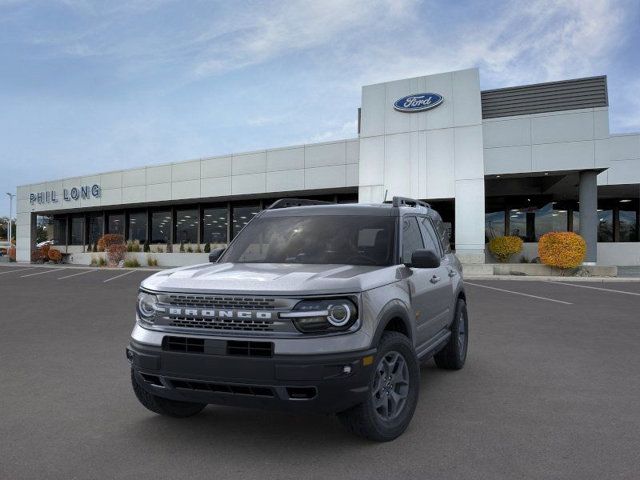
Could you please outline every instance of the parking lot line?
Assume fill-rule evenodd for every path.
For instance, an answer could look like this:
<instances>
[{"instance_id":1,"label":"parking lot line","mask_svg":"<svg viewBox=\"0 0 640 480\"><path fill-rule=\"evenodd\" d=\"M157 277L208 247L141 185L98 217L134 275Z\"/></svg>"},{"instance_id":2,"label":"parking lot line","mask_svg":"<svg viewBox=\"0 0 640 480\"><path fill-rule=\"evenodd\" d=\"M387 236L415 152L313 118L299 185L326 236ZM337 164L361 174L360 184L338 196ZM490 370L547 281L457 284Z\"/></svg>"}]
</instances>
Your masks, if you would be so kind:
<instances>
[{"instance_id":1,"label":"parking lot line","mask_svg":"<svg viewBox=\"0 0 640 480\"><path fill-rule=\"evenodd\" d=\"M93 272L98 271L96 270L86 270L88 271L84 271L61 277L58 278L58 280L65 279L77 276L82 275Z\"/></svg>"},{"instance_id":2,"label":"parking lot line","mask_svg":"<svg viewBox=\"0 0 640 480\"><path fill-rule=\"evenodd\" d=\"M59 268L40 272L23 275L20 277L23 278L33 276L40 275L44 274L58 271L66 269L66 267L62 267L64 268Z\"/></svg>"},{"instance_id":3,"label":"parking lot line","mask_svg":"<svg viewBox=\"0 0 640 480\"><path fill-rule=\"evenodd\" d=\"M635 296L640 296L640 293L606 288L600 287L596 287L584 285L580 285L576 284L557 281L551 281L548 283L555 283L575 287L580 288L584 288L603 291L623 294Z\"/></svg>"},{"instance_id":4,"label":"parking lot line","mask_svg":"<svg viewBox=\"0 0 640 480\"><path fill-rule=\"evenodd\" d=\"M132 270L116 276L115 276L105 280L104 280L103 284L104 283L117 279L135 272L135 270Z\"/></svg>"},{"instance_id":5,"label":"parking lot line","mask_svg":"<svg viewBox=\"0 0 640 480\"><path fill-rule=\"evenodd\" d=\"M29 268L16 269L12 267L8 267L11 269L9 271L1 272L0 271L0 275L19 272L33 269L38 267L27 267Z\"/></svg>"},{"instance_id":6,"label":"parking lot line","mask_svg":"<svg viewBox=\"0 0 640 480\"><path fill-rule=\"evenodd\" d=\"M547 301L568 305L573 305L573 303L560 300L528 294L520 292L508 290L470 282L465 282L465 285L470 285L488 289L509 293L537 299Z\"/></svg>"}]
</instances>

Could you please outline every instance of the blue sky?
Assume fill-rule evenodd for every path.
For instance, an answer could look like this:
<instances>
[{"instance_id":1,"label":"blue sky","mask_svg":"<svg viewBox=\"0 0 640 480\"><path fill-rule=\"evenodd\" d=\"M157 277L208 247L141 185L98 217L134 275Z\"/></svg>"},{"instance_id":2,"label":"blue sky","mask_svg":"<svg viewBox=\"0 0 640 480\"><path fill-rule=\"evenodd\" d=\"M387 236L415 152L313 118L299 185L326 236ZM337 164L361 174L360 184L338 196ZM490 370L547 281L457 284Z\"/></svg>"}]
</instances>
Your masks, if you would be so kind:
<instances>
[{"instance_id":1,"label":"blue sky","mask_svg":"<svg viewBox=\"0 0 640 480\"><path fill-rule=\"evenodd\" d=\"M594 75L608 74L612 132L640 131L640 1L571 0L562 2L535 0L513 2L491 1L338 0L273 2L245 1L178 1L0 0L0 192L14 191L17 185L57 178L270 147L355 137L361 85L475 66L480 68L483 89ZM0 199L0 215L8 214L8 202Z\"/></svg>"}]
</instances>

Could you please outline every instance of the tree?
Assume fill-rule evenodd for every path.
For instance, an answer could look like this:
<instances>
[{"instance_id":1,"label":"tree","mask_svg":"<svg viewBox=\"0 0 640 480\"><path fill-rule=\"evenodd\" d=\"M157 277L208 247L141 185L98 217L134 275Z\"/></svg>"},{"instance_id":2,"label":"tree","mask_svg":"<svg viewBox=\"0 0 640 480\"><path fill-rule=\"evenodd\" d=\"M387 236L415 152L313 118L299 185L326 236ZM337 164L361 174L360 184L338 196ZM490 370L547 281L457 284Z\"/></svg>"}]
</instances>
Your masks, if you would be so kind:
<instances>
[{"instance_id":1,"label":"tree","mask_svg":"<svg viewBox=\"0 0 640 480\"><path fill-rule=\"evenodd\" d=\"M0 217L0 239L6 240L8 232L7 233L8 221L9 220L7 216L2 216L4 217ZM16 236L16 232L15 219L12 219L12 237L15 241Z\"/></svg>"}]
</instances>

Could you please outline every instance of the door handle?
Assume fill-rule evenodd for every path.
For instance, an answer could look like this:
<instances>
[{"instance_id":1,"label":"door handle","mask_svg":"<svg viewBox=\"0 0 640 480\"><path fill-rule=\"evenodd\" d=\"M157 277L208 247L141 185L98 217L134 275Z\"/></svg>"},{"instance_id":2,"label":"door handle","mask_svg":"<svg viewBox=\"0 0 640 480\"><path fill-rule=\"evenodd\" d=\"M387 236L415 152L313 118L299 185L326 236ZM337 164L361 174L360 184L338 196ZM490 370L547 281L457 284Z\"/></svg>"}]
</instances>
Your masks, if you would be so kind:
<instances>
[{"instance_id":1,"label":"door handle","mask_svg":"<svg viewBox=\"0 0 640 480\"><path fill-rule=\"evenodd\" d=\"M448 275L449 277L453 277L457 275L457 272L454 270L449 270Z\"/></svg>"},{"instance_id":2,"label":"door handle","mask_svg":"<svg viewBox=\"0 0 640 480\"><path fill-rule=\"evenodd\" d=\"M431 283L434 284L440 281L440 277L436 276L438 275L433 275L430 280Z\"/></svg>"}]
</instances>

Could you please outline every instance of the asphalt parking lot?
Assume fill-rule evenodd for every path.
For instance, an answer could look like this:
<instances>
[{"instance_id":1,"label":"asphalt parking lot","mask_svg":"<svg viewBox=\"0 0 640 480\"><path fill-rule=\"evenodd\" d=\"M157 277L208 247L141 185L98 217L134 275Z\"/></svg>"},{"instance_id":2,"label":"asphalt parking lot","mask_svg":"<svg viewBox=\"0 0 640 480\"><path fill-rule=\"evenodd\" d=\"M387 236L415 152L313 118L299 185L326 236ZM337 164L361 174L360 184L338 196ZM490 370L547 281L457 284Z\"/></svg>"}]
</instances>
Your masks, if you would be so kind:
<instances>
[{"instance_id":1,"label":"asphalt parking lot","mask_svg":"<svg viewBox=\"0 0 640 480\"><path fill-rule=\"evenodd\" d=\"M438 371L431 360L423 366L420 402L408 431L393 443L375 444L350 436L333 417L295 415L211 406L198 416L182 420L159 417L140 407L131 390L124 350L132 326L137 283L152 272L66 268L0 266L0 479L222 478L335 479L459 479L570 478L583 479L638 478L640 441L640 283L598 283L473 280L467 288L470 317L470 350L466 368L458 372Z\"/></svg>"}]
</instances>

